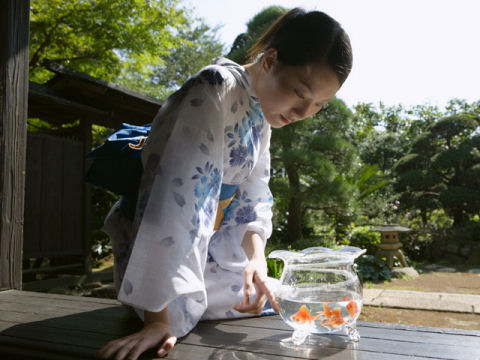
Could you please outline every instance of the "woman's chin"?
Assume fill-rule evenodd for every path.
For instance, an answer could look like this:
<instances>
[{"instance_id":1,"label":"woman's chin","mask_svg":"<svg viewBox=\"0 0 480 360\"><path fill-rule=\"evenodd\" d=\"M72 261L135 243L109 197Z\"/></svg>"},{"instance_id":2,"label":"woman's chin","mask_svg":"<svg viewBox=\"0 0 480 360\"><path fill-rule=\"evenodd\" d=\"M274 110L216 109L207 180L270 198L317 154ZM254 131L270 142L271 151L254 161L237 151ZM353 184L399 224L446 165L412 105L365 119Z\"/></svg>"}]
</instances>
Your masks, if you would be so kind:
<instances>
[{"instance_id":1,"label":"woman's chin","mask_svg":"<svg viewBox=\"0 0 480 360\"><path fill-rule=\"evenodd\" d=\"M265 118L272 128L281 128L286 125L286 124L281 121L278 117L273 117L273 118L265 116Z\"/></svg>"}]
</instances>

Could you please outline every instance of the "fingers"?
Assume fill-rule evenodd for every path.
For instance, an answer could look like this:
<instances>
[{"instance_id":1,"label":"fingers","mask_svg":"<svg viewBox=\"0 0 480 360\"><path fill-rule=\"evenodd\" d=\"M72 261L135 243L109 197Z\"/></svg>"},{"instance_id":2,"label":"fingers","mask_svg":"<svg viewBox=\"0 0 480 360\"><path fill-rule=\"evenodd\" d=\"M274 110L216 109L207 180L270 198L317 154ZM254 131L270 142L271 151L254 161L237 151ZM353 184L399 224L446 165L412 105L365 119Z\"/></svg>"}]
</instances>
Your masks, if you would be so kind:
<instances>
[{"instance_id":1,"label":"fingers","mask_svg":"<svg viewBox=\"0 0 480 360\"><path fill-rule=\"evenodd\" d=\"M168 331L165 332L165 326L159 326L159 324L150 324L150 326L141 331L126 337L108 342L105 346L100 349L95 355L96 358L104 359L127 360L137 360L140 355L145 351L151 348L159 346L158 355L163 356L167 355L173 348L177 340L178 339Z\"/></svg>"},{"instance_id":2,"label":"fingers","mask_svg":"<svg viewBox=\"0 0 480 360\"><path fill-rule=\"evenodd\" d=\"M250 304L250 296L252 295L253 289L253 283L254 271L252 270L246 270L248 271L244 271L243 278L244 276L244 304L246 305Z\"/></svg>"},{"instance_id":3,"label":"fingers","mask_svg":"<svg viewBox=\"0 0 480 360\"><path fill-rule=\"evenodd\" d=\"M235 310L239 312L245 313L260 314L262 311L267 299L265 295L261 294L258 293L257 298L255 302L250 304L243 304L243 303L234 307Z\"/></svg>"},{"instance_id":4,"label":"fingers","mask_svg":"<svg viewBox=\"0 0 480 360\"><path fill-rule=\"evenodd\" d=\"M146 341L138 341L135 346L133 346L127 354L127 357L121 358L118 359L132 360L135 360L145 351L151 347L149 343Z\"/></svg>"},{"instance_id":5,"label":"fingers","mask_svg":"<svg viewBox=\"0 0 480 360\"><path fill-rule=\"evenodd\" d=\"M140 339L138 343L134 346L128 352L126 357L120 357L118 352L116 359L121 360L135 360L145 351L157 345L154 339L148 338ZM168 352L172 350L175 344L177 339L169 333L165 337L160 348L164 352L160 353L160 350L156 353L160 356L164 356L168 354Z\"/></svg>"},{"instance_id":6,"label":"fingers","mask_svg":"<svg viewBox=\"0 0 480 360\"><path fill-rule=\"evenodd\" d=\"M175 336L173 336L169 335L159 349L157 353L158 356L162 357L167 355L173 348L176 343L177 339Z\"/></svg>"},{"instance_id":7,"label":"fingers","mask_svg":"<svg viewBox=\"0 0 480 360\"><path fill-rule=\"evenodd\" d=\"M132 358L128 356L132 350L136 348L142 343L138 341L141 339L131 339L130 342L124 345L116 352L115 356L115 360L131 359Z\"/></svg>"},{"instance_id":8,"label":"fingers","mask_svg":"<svg viewBox=\"0 0 480 360\"><path fill-rule=\"evenodd\" d=\"M119 339L113 340L104 345L100 350L99 349L95 355L95 356L100 359L107 359L111 357L113 355L121 348L132 340L132 335L129 336L125 337Z\"/></svg>"},{"instance_id":9,"label":"fingers","mask_svg":"<svg viewBox=\"0 0 480 360\"><path fill-rule=\"evenodd\" d=\"M243 313L245 312L259 314L262 312L267 299L268 299L272 307L276 312L280 312L280 307L275 298L274 294L269 288L266 275L261 273L253 268L247 267L243 273L244 281L244 294L243 301L232 308ZM256 301L252 303L250 300L254 287L255 287L257 295Z\"/></svg>"},{"instance_id":10,"label":"fingers","mask_svg":"<svg viewBox=\"0 0 480 360\"><path fill-rule=\"evenodd\" d=\"M269 289L268 284L266 278L261 278L256 274L255 273L254 280L255 285L259 291L263 294L265 294L269 301L272 307L276 312L280 312L280 307L276 300L274 295L272 291Z\"/></svg>"},{"instance_id":11,"label":"fingers","mask_svg":"<svg viewBox=\"0 0 480 360\"><path fill-rule=\"evenodd\" d=\"M244 285L243 288L244 294L242 302L233 307L236 310L240 312L246 312L246 310L244 309L251 308L255 308L250 302L250 298L253 294L253 288L254 290L253 281L254 270L249 270L251 269L246 268L243 273L243 281Z\"/></svg>"}]
</instances>

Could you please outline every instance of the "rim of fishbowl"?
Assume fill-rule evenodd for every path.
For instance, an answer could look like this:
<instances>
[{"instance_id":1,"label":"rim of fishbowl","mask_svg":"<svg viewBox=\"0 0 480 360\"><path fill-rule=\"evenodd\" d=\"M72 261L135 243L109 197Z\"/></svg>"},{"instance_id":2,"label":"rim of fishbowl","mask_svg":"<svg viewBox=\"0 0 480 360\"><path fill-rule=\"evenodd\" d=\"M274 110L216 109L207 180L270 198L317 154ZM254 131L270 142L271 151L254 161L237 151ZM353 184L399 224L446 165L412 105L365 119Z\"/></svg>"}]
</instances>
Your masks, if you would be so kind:
<instances>
[{"instance_id":1,"label":"rim of fishbowl","mask_svg":"<svg viewBox=\"0 0 480 360\"><path fill-rule=\"evenodd\" d=\"M361 287L360 279L355 274L348 270L336 269L330 269L322 268L322 272L342 272L345 277L343 281L335 283L328 283L328 286L330 289L335 288L341 288L346 286L350 284L354 285L358 282ZM293 284L286 284L282 283L283 279L287 274L289 270L285 271L284 269L279 285L283 287L299 287L303 288L308 286L299 284L291 285ZM309 284L316 285L317 288L321 284L325 285L327 283L307 283ZM301 266L293 266L293 269L301 268ZM313 269L310 267L305 269L311 271L315 269Z\"/></svg>"},{"instance_id":2,"label":"rim of fishbowl","mask_svg":"<svg viewBox=\"0 0 480 360\"><path fill-rule=\"evenodd\" d=\"M353 265L356 258L366 253L367 250L349 246L344 246L338 249L331 249L323 247L310 247L297 252L286 250L273 250L268 256L268 258L274 258L282 260L286 265L305 264L305 263L318 265L323 264L330 266L342 264L349 265ZM326 259L332 259L327 261Z\"/></svg>"}]
</instances>

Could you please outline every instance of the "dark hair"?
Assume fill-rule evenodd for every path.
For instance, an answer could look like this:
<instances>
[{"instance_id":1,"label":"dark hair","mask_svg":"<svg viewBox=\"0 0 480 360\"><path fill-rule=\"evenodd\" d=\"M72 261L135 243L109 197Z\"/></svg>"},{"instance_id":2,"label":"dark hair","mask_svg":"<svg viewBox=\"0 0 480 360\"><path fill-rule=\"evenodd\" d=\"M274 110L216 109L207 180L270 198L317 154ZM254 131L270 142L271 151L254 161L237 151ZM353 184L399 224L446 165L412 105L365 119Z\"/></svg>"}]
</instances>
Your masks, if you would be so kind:
<instances>
[{"instance_id":1,"label":"dark hair","mask_svg":"<svg viewBox=\"0 0 480 360\"><path fill-rule=\"evenodd\" d=\"M307 12L300 8L294 8L283 15L274 22L248 51L249 60L254 60L260 54L268 49L273 48L277 50L279 63L286 65L298 66L316 63L323 63L329 66L336 74L341 85L350 73L352 65L352 51L349 37L339 23L328 15L319 11Z\"/></svg>"}]
</instances>

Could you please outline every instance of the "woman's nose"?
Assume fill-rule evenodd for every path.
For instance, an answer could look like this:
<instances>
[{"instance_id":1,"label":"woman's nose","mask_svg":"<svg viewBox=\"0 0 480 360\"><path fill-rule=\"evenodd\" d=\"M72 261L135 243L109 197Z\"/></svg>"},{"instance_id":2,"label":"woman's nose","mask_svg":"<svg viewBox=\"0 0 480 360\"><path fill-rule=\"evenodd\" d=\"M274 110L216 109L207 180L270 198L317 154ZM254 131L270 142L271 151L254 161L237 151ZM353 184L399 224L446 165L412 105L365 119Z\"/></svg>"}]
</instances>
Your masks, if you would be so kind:
<instances>
[{"instance_id":1,"label":"woman's nose","mask_svg":"<svg viewBox=\"0 0 480 360\"><path fill-rule=\"evenodd\" d=\"M309 113L310 106L311 105L305 102L296 106L292 109L292 114L291 118L295 121L301 120L307 117Z\"/></svg>"}]
</instances>

